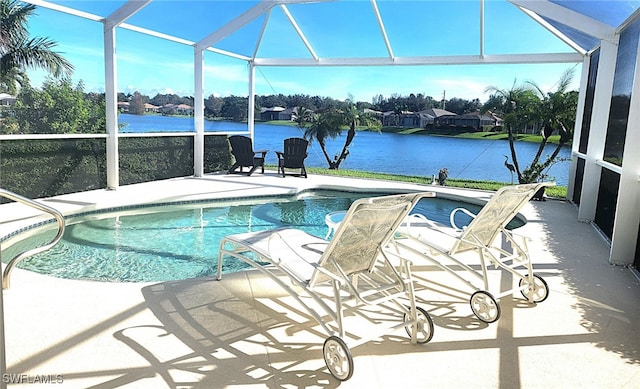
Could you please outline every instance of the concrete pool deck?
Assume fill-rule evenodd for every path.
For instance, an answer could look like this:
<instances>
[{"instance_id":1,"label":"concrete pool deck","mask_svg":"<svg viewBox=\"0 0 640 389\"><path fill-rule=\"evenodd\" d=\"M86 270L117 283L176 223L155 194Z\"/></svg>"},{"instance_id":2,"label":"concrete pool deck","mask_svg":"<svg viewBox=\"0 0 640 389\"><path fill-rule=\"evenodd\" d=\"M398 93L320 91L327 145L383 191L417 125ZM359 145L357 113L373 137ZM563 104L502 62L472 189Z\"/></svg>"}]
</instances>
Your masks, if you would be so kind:
<instances>
[{"instance_id":1,"label":"concrete pool deck","mask_svg":"<svg viewBox=\"0 0 640 389\"><path fill-rule=\"evenodd\" d=\"M518 231L535 239L529 247L537 273L546 280L551 291L548 300L532 306L516 295L500 298L502 312L500 320L488 325L475 318L468 305L469 291L460 282L451 282L446 274L416 260L415 275L424 281L418 292L419 304L431 314L435 325L434 338L425 345L411 345L403 329L350 349L354 358L354 376L342 384L330 375L322 358L322 344L327 336L313 319L300 310L296 302L254 270L226 275L221 282L211 278L149 283L107 283L59 279L18 269L12 273L10 289L4 291L4 311L7 372L2 381L63 380L49 387L100 388L342 387L379 388L640 388L640 281L632 270L607 264L609 245L591 225L578 222L576 206L564 201L530 202L522 212L529 222ZM393 190L433 190L447 195L488 199L492 193L423 185L311 175L308 179L278 177L271 171L250 176L210 175L200 178L182 178L121 187L116 191L97 190L42 200L67 215L125 205L233 197L245 197L293 193L306 188ZM18 204L0 205L0 237L34 222L33 212ZM512 284L511 275L495 273L502 285Z\"/></svg>"}]
</instances>

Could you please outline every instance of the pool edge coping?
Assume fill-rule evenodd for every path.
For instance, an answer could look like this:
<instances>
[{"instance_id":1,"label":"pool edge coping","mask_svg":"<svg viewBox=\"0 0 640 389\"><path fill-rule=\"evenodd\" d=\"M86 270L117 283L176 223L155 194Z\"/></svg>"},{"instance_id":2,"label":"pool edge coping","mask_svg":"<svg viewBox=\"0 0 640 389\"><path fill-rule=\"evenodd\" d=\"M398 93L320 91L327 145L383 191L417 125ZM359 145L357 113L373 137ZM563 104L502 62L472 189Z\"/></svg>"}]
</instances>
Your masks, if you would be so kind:
<instances>
[{"instance_id":1,"label":"pool edge coping","mask_svg":"<svg viewBox=\"0 0 640 389\"><path fill-rule=\"evenodd\" d=\"M145 199L125 204L124 199L113 199L119 192L149 184L164 183L174 184L178 181L200 179L197 177L189 176L125 186L116 191L104 189L60 195L48 198L36 199L57 209L64 215L65 219L88 215L159 206L213 202L248 201L263 198L273 198L283 196L300 196L306 192L327 190L356 193L368 192L385 193L393 193L430 191L435 192L436 196L454 200L461 200L479 205L486 203L493 192L487 191L392 181L365 179L346 177L337 177L344 182L336 183L315 182L316 180L293 181L299 185L288 187L281 187L264 194L259 193L235 197L223 196L225 192L213 191L195 194L187 192L177 196ZM0 246L7 240L23 232L52 223L55 220L47 215L39 214L21 204L10 203L0 205L2 216L9 215L9 220L0 220ZM110 201L84 202L83 206L76 198L100 193L100 197L108 197ZM336 177L319 175L315 178L336 180ZM31 214L21 214L21 210L31 211ZM213 174L207 176L219 178L221 174ZM353 183L366 184L359 187ZM230 176L230 182L234 180L235 176Z\"/></svg>"}]
</instances>

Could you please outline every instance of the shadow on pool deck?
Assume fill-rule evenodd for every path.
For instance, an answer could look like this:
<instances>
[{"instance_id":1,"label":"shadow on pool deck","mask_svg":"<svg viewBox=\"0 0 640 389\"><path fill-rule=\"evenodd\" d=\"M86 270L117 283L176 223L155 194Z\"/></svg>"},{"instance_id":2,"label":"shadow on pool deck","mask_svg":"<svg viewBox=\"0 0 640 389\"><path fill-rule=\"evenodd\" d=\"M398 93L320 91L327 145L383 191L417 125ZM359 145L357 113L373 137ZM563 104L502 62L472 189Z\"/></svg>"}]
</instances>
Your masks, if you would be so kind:
<instances>
[{"instance_id":1,"label":"shadow on pool deck","mask_svg":"<svg viewBox=\"0 0 640 389\"><path fill-rule=\"evenodd\" d=\"M436 327L435 339L425 345L410 345L404 333L387 335L353 349L355 374L348 385L383 387L398 385L412 387L617 387L633 386L640 373L638 332L640 316L632 296L639 296L640 288L628 269L597 263L609 253L597 232L588 224L569 222L550 225L547 221L567 211L567 203L552 201L535 205L535 211L529 213L529 229L544 231L542 249L534 250L539 258L535 272L548 280L552 294L548 300L539 304L529 304L519 296L501 299L502 316L497 323L487 324L477 320L468 307L468 291L431 267L418 263L415 269L419 282L420 303L432 313ZM147 303L167 331L194 352L175 357L172 368L188 368L193 358L210 363L211 373L193 379L217 387L262 383L266 386L324 387L337 385L337 381L327 373L321 358L321 347L326 335L306 313L287 295L280 292L274 284L252 270L219 281L205 280L156 284L143 290ZM505 289L514 281L509 274L503 272L498 276ZM625 367L605 374L601 368L620 364ZM419 383L424 371L429 373L424 386ZM610 288L600 289L611 282Z\"/></svg>"}]
</instances>

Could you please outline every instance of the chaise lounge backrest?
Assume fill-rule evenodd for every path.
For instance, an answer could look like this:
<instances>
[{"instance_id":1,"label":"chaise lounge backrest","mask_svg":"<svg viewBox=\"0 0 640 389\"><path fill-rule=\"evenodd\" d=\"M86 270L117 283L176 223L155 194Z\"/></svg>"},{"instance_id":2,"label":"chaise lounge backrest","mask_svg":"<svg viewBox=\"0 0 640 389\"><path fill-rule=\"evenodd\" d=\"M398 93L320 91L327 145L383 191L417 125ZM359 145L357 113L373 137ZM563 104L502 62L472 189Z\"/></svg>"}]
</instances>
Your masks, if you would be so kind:
<instances>
[{"instance_id":1,"label":"chaise lounge backrest","mask_svg":"<svg viewBox=\"0 0 640 389\"><path fill-rule=\"evenodd\" d=\"M498 190L463 231L461 235L449 253L451 254L477 248L480 246L490 246L501 232L505 229L506 225L513 219L522 208L536 193L542 187L552 185L549 183L534 183L509 186L504 187Z\"/></svg>"},{"instance_id":2,"label":"chaise lounge backrest","mask_svg":"<svg viewBox=\"0 0 640 389\"><path fill-rule=\"evenodd\" d=\"M340 274L340 270L348 275L369 270L373 268L383 247L387 244L402 221L412 209L418 199L426 195L419 193L363 199L358 200L353 203L338 228L318 264L329 272L335 274ZM330 278L320 270L316 270L310 281L310 286L326 281Z\"/></svg>"}]
</instances>

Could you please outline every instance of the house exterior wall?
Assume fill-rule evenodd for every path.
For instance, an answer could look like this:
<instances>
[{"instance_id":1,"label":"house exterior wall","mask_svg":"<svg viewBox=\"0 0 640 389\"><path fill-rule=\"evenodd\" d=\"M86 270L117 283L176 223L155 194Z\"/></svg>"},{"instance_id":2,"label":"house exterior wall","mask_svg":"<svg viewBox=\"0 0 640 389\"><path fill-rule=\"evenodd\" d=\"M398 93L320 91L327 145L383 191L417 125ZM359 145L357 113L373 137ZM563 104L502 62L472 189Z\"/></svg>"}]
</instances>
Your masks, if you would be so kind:
<instances>
[{"instance_id":1,"label":"house exterior wall","mask_svg":"<svg viewBox=\"0 0 640 389\"><path fill-rule=\"evenodd\" d=\"M640 15L635 15L612 37L602 40L600 46L589 55L583 68L588 74L582 76L573 150L568 197L579 204L578 219L595 224L611 242L610 264L640 266L638 242L640 235L640 157L637 148L640 143L640 69L638 65L640 33Z\"/></svg>"},{"instance_id":2,"label":"house exterior wall","mask_svg":"<svg viewBox=\"0 0 640 389\"><path fill-rule=\"evenodd\" d=\"M473 128L477 130L481 130L483 125L496 125L496 121L490 117L479 115L469 114L464 115L450 115L442 116L436 119L435 122L436 125L448 126L467 127Z\"/></svg>"}]
</instances>

